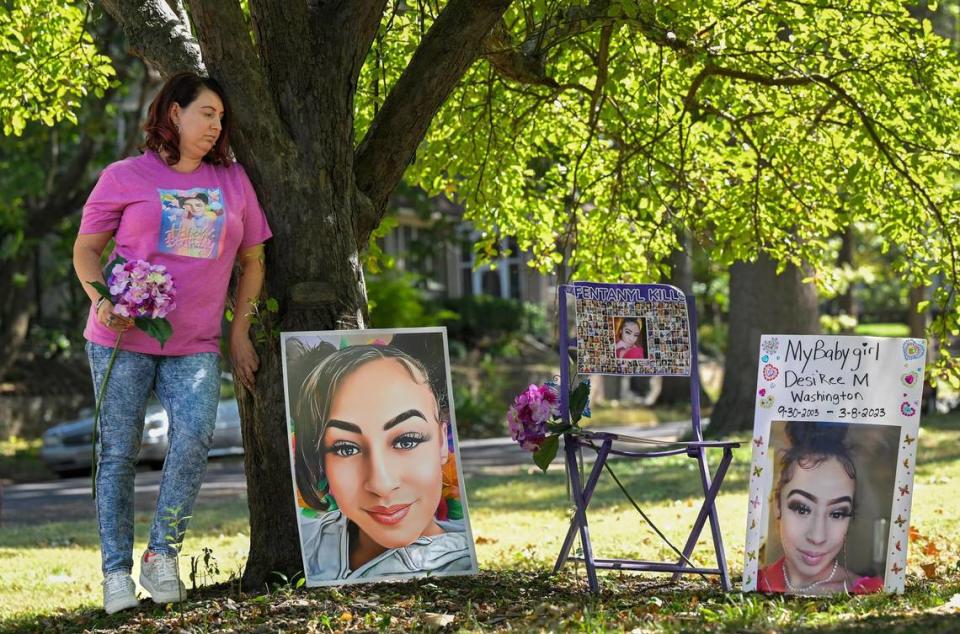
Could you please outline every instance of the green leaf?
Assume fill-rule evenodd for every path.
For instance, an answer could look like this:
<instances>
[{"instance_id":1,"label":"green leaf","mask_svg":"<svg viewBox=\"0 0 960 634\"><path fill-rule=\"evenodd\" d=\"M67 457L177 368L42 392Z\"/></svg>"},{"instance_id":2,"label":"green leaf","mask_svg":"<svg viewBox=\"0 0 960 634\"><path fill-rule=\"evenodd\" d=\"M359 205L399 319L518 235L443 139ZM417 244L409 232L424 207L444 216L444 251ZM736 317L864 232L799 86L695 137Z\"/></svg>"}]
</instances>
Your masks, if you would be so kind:
<instances>
[{"instance_id":1,"label":"green leaf","mask_svg":"<svg viewBox=\"0 0 960 634\"><path fill-rule=\"evenodd\" d=\"M582 382L571 392L569 405L571 421L575 426L582 417L583 412L589 399L589 394L590 390L589 383Z\"/></svg>"},{"instance_id":2,"label":"green leaf","mask_svg":"<svg viewBox=\"0 0 960 634\"><path fill-rule=\"evenodd\" d=\"M102 283L98 281L91 281L87 282L100 294L100 296L112 301L112 297L107 286Z\"/></svg>"},{"instance_id":3,"label":"green leaf","mask_svg":"<svg viewBox=\"0 0 960 634\"><path fill-rule=\"evenodd\" d=\"M534 452L533 457L535 463L544 473L556 456L559 446L559 436L553 435L549 435L544 441L538 449Z\"/></svg>"},{"instance_id":4,"label":"green leaf","mask_svg":"<svg viewBox=\"0 0 960 634\"><path fill-rule=\"evenodd\" d=\"M266 299L266 307L268 311L274 313L278 312L279 308L279 303L274 297L270 297Z\"/></svg>"},{"instance_id":5,"label":"green leaf","mask_svg":"<svg viewBox=\"0 0 960 634\"><path fill-rule=\"evenodd\" d=\"M160 343L162 349L166 342L172 334L172 327L166 318L155 318L137 317L134 321L136 327L155 339Z\"/></svg>"}]
</instances>

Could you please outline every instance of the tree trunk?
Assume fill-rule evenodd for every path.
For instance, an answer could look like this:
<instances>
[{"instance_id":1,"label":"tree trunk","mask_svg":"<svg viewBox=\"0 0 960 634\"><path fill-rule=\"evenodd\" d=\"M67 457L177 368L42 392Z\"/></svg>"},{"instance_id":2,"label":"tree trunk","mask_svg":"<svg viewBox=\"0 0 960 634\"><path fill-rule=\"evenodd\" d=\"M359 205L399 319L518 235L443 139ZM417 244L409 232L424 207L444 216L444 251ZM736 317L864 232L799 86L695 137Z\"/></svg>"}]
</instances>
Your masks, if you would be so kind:
<instances>
[{"instance_id":1,"label":"tree trunk","mask_svg":"<svg viewBox=\"0 0 960 634\"><path fill-rule=\"evenodd\" d=\"M817 292L813 286L802 282L804 274L799 268L790 266L780 275L776 275L776 264L767 256L761 255L756 263L736 263L730 269L730 298L729 335L723 383L721 395L712 413L709 434L714 437L752 429L755 405L759 345L761 334L814 334L819 332Z\"/></svg>"},{"instance_id":2,"label":"tree trunk","mask_svg":"<svg viewBox=\"0 0 960 634\"><path fill-rule=\"evenodd\" d=\"M693 294L693 245L689 232L684 232L678 236L679 247L670 257L671 274L670 283L679 288L686 294ZM691 394L690 377L663 377L662 385L655 404L689 403ZM709 405L713 402L703 388L701 382L700 397L702 407Z\"/></svg>"},{"instance_id":3,"label":"tree trunk","mask_svg":"<svg viewBox=\"0 0 960 634\"><path fill-rule=\"evenodd\" d=\"M853 225L847 227L842 237L842 241L838 257L838 266L854 268L854 260L855 237ZM844 293L838 297L838 305L840 312L856 319L858 318L858 311L854 295L854 286L851 282Z\"/></svg>"},{"instance_id":4,"label":"tree trunk","mask_svg":"<svg viewBox=\"0 0 960 634\"><path fill-rule=\"evenodd\" d=\"M244 587L258 590L274 571L291 577L303 568L290 479L289 456L279 332L364 328L366 300L362 271L354 236L351 179L345 177L351 170L335 170L320 177L320 166L300 164L284 181L262 181L258 193L271 210L272 247L267 250L267 276L263 297L277 298L283 311L273 315L261 305L259 312L260 324L252 335L261 340L257 345L261 362L253 395L237 384L245 448L245 466L251 530L250 554L244 574ZM341 137L341 141L352 156L348 139ZM340 178L335 182L331 176L340 173ZM329 151L338 151L334 143Z\"/></svg>"},{"instance_id":5,"label":"tree trunk","mask_svg":"<svg viewBox=\"0 0 960 634\"><path fill-rule=\"evenodd\" d=\"M4 270L0 280L0 380L4 377L16 359L28 332L31 316L35 306L32 287L33 267L35 249L22 247L19 252L3 263Z\"/></svg>"}]
</instances>

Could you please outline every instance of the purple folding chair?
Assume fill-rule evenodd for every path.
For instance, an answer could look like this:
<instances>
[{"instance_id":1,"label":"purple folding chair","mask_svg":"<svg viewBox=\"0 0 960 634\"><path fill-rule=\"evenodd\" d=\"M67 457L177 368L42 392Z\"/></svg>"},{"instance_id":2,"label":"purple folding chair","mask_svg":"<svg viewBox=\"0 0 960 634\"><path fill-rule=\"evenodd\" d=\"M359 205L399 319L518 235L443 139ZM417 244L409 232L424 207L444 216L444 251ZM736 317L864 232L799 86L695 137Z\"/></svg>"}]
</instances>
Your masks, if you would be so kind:
<instances>
[{"instance_id":1,"label":"purple folding chair","mask_svg":"<svg viewBox=\"0 0 960 634\"><path fill-rule=\"evenodd\" d=\"M695 302L692 297L671 286L658 284L636 285L577 282L559 286L560 363L560 409L564 422L570 422L570 353L576 349L577 374L606 374L636 376L690 376L692 441L669 443L672 448L643 452L614 447L615 440L624 443L643 441L628 435L581 430L563 435L565 462L575 511L554 568L555 573L569 560L584 561L591 591L598 591L597 569L672 573L674 583L683 574L719 574L724 590L732 590L725 557L715 500L738 442L705 441L701 432ZM684 547L675 561L653 561L598 558L594 556L589 534L587 510L602 471L606 468L616 480L606 461L612 456L641 459L651 459L684 454L697 461L704 499ZM710 524L717 564L716 568L696 567L689 559L707 520ZM578 455L583 448L596 451L596 460L584 483L578 468ZM573 296L577 310L577 336L571 340L568 329L567 295ZM707 461L707 449L722 449L723 454L715 473L711 475ZM569 555L577 533L580 537L583 557Z\"/></svg>"}]
</instances>

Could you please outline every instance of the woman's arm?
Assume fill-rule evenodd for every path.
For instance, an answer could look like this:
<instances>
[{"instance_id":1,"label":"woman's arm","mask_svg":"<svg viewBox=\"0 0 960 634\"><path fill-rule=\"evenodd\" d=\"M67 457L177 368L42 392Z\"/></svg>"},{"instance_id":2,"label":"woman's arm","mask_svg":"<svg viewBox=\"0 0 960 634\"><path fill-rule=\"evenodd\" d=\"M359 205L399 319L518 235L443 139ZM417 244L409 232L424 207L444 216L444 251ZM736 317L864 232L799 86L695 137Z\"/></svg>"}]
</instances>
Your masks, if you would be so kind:
<instances>
[{"instance_id":1,"label":"woman's arm","mask_svg":"<svg viewBox=\"0 0 960 634\"><path fill-rule=\"evenodd\" d=\"M99 282L106 285L101 269L100 260L104 249L113 236L113 232L102 232L90 234L80 234L76 239L73 250L73 261L74 267L83 289L90 299L95 305L101 297L90 282ZM112 312L114 306L110 300L105 300L100 303L97 318L100 323L115 332L120 333L130 328L133 324L132 320Z\"/></svg>"},{"instance_id":2,"label":"woman's arm","mask_svg":"<svg viewBox=\"0 0 960 634\"><path fill-rule=\"evenodd\" d=\"M231 357L234 367L235 374L246 387L252 390L255 386L255 374L259 366L259 360L249 337L250 319L259 296L264 278L264 247L262 243L240 250L237 259L240 269L234 315L230 330L229 343Z\"/></svg>"}]
</instances>

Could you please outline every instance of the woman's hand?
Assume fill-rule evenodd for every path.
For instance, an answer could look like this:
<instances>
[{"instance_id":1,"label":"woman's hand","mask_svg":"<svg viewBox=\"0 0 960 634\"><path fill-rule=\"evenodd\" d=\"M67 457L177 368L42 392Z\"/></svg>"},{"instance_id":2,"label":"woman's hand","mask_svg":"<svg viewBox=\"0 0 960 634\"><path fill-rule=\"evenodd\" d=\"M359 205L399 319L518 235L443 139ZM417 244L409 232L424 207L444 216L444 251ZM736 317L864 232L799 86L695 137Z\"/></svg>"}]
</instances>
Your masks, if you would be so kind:
<instances>
[{"instance_id":1,"label":"woman's hand","mask_svg":"<svg viewBox=\"0 0 960 634\"><path fill-rule=\"evenodd\" d=\"M97 318L102 325L116 333L123 333L135 324L132 319L113 313L114 305L108 298L98 303Z\"/></svg>"},{"instance_id":2,"label":"woman's hand","mask_svg":"<svg viewBox=\"0 0 960 634\"><path fill-rule=\"evenodd\" d=\"M259 360L249 336L249 332L232 331L230 335L230 354L234 369L234 375L248 390L253 391L255 387L255 374L259 366Z\"/></svg>"}]
</instances>

